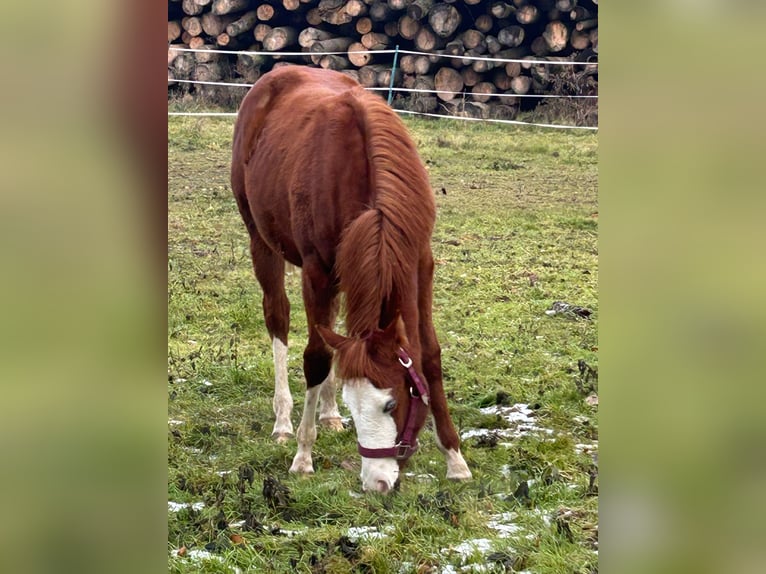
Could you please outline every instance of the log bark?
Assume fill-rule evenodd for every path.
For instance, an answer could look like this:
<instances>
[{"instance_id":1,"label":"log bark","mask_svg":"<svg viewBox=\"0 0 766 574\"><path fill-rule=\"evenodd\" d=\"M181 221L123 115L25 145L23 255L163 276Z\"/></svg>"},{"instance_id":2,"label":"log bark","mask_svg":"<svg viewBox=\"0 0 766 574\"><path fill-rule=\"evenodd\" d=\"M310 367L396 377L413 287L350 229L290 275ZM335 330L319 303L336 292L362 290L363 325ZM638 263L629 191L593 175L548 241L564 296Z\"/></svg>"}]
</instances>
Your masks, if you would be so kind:
<instances>
[{"instance_id":1,"label":"log bark","mask_svg":"<svg viewBox=\"0 0 766 574\"><path fill-rule=\"evenodd\" d=\"M461 34L460 37L462 41L465 48L469 50L472 50L483 44L486 51L485 35L481 32L477 30L473 29L468 29Z\"/></svg>"},{"instance_id":2,"label":"log bark","mask_svg":"<svg viewBox=\"0 0 766 574\"><path fill-rule=\"evenodd\" d=\"M511 98L502 98L500 103L494 103L489 105L489 119L514 120L517 116L519 107L518 104L513 104L508 101Z\"/></svg>"},{"instance_id":3,"label":"log bark","mask_svg":"<svg viewBox=\"0 0 766 574\"><path fill-rule=\"evenodd\" d=\"M544 57L550 53L550 49L545 39L541 35L540 37L535 38L530 45L530 47L533 53L534 54L539 57Z\"/></svg>"},{"instance_id":4,"label":"log bark","mask_svg":"<svg viewBox=\"0 0 766 574\"><path fill-rule=\"evenodd\" d=\"M444 44L443 40L438 37L430 28L426 26L422 26L415 37L414 42L417 49L424 52L430 52L438 48L441 48Z\"/></svg>"},{"instance_id":5,"label":"log bark","mask_svg":"<svg viewBox=\"0 0 766 574\"><path fill-rule=\"evenodd\" d=\"M515 94L524 95L528 94L530 90L532 82L529 76L520 75L513 78L511 84L511 89Z\"/></svg>"},{"instance_id":6,"label":"log bark","mask_svg":"<svg viewBox=\"0 0 766 574\"><path fill-rule=\"evenodd\" d=\"M476 29L486 34L492 30L494 24L494 20L491 16L486 14L482 14L477 17L475 21L475 25Z\"/></svg>"},{"instance_id":7,"label":"log bark","mask_svg":"<svg viewBox=\"0 0 766 574\"><path fill-rule=\"evenodd\" d=\"M173 62L172 66L174 78L179 79L186 80L190 79L196 64L194 57L191 53L179 53Z\"/></svg>"},{"instance_id":8,"label":"log bark","mask_svg":"<svg viewBox=\"0 0 766 574\"><path fill-rule=\"evenodd\" d=\"M388 45L390 40L387 35L378 33L371 32L361 37L361 42L364 47L370 50L380 50L385 49Z\"/></svg>"},{"instance_id":9,"label":"log bark","mask_svg":"<svg viewBox=\"0 0 766 574\"><path fill-rule=\"evenodd\" d=\"M194 55L195 61L198 63L208 63L221 60L221 54L216 51L216 46L212 44L204 44L200 49L206 51L200 52L195 52Z\"/></svg>"},{"instance_id":10,"label":"log bark","mask_svg":"<svg viewBox=\"0 0 766 574\"><path fill-rule=\"evenodd\" d=\"M377 65L373 64L373 65L364 66L359 69L359 81L362 86L367 87L378 87L378 73L388 67L384 65Z\"/></svg>"},{"instance_id":11,"label":"log bark","mask_svg":"<svg viewBox=\"0 0 766 574\"><path fill-rule=\"evenodd\" d=\"M377 77L377 85L387 87L390 85L391 78L391 74L392 70L387 66L378 72ZM394 86L398 86L401 85L402 77L402 73L401 69L397 68L395 72Z\"/></svg>"},{"instance_id":12,"label":"log bark","mask_svg":"<svg viewBox=\"0 0 766 574\"><path fill-rule=\"evenodd\" d=\"M456 96L453 92L462 92L464 84L461 74L452 68L446 66L439 69L434 78L435 89L437 90L437 97L443 101L452 101Z\"/></svg>"},{"instance_id":13,"label":"log bark","mask_svg":"<svg viewBox=\"0 0 766 574\"><path fill-rule=\"evenodd\" d=\"M305 17L308 24L312 26L318 26L322 23L322 19L319 12L318 8L313 8L308 10Z\"/></svg>"},{"instance_id":14,"label":"log bark","mask_svg":"<svg viewBox=\"0 0 766 574\"><path fill-rule=\"evenodd\" d=\"M224 73L224 66L219 62L213 62L205 64L200 64L196 66L192 75L192 79L197 81L214 82L220 81L223 77Z\"/></svg>"},{"instance_id":15,"label":"log bark","mask_svg":"<svg viewBox=\"0 0 766 574\"><path fill-rule=\"evenodd\" d=\"M313 43L309 49L312 54L320 54L328 52L345 52L354 41L352 38L346 37L338 37L325 40L319 40ZM322 57L312 56L312 61L318 64Z\"/></svg>"},{"instance_id":16,"label":"log bark","mask_svg":"<svg viewBox=\"0 0 766 574\"><path fill-rule=\"evenodd\" d=\"M586 31L598 26L598 19L594 18L591 19L583 20L576 23L575 26L576 30L581 31Z\"/></svg>"},{"instance_id":17,"label":"log bark","mask_svg":"<svg viewBox=\"0 0 766 574\"><path fill-rule=\"evenodd\" d=\"M440 3L433 6L429 12L428 16L428 20L432 30L440 37L445 38L452 35L456 31L462 20L461 16L457 9L453 6L448 4Z\"/></svg>"},{"instance_id":18,"label":"log bark","mask_svg":"<svg viewBox=\"0 0 766 574\"><path fill-rule=\"evenodd\" d=\"M367 5L361 0L348 0L344 7L344 11L349 15L354 18L362 16L366 14L368 10Z\"/></svg>"},{"instance_id":19,"label":"log bark","mask_svg":"<svg viewBox=\"0 0 766 574\"><path fill-rule=\"evenodd\" d=\"M507 62L504 68L507 75L511 78L521 75L521 66L519 62Z\"/></svg>"},{"instance_id":20,"label":"log bark","mask_svg":"<svg viewBox=\"0 0 766 574\"><path fill-rule=\"evenodd\" d=\"M298 42L301 47L310 48L313 43L320 40L326 40L334 37L332 33L313 27L308 27L301 31L298 37Z\"/></svg>"},{"instance_id":21,"label":"log bark","mask_svg":"<svg viewBox=\"0 0 766 574\"><path fill-rule=\"evenodd\" d=\"M576 29L571 32L569 42L573 49L580 51L587 49L590 45L590 38L589 34L583 32L577 31Z\"/></svg>"},{"instance_id":22,"label":"log bark","mask_svg":"<svg viewBox=\"0 0 766 574\"><path fill-rule=\"evenodd\" d=\"M352 65L358 68L372 63L373 54L367 50L361 42L355 42L350 44L348 50L348 59ZM404 56L402 59L402 68L403 64Z\"/></svg>"},{"instance_id":23,"label":"log bark","mask_svg":"<svg viewBox=\"0 0 766 574\"><path fill-rule=\"evenodd\" d=\"M485 37L485 41L488 51L491 55L495 55L503 49L503 46L495 36L488 35Z\"/></svg>"},{"instance_id":24,"label":"log bark","mask_svg":"<svg viewBox=\"0 0 766 574\"><path fill-rule=\"evenodd\" d=\"M201 17L201 25L204 33L210 36L216 36L224 32L227 26L235 20L235 17L230 15L220 16L216 15L211 12L206 12Z\"/></svg>"},{"instance_id":25,"label":"log bark","mask_svg":"<svg viewBox=\"0 0 766 574\"><path fill-rule=\"evenodd\" d=\"M515 25L506 27L498 31L497 38L499 42L505 46L512 47L520 46L523 42L525 37L525 30L520 26Z\"/></svg>"},{"instance_id":26,"label":"log bark","mask_svg":"<svg viewBox=\"0 0 766 574\"><path fill-rule=\"evenodd\" d=\"M409 0L387 0L388 5L391 10L397 11L404 10L407 6Z\"/></svg>"},{"instance_id":27,"label":"log bark","mask_svg":"<svg viewBox=\"0 0 766 574\"><path fill-rule=\"evenodd\" d=\"M226 26L226 33L230 36L237 36L251 30L255 26L257 19L257 11L249 11L244 14L238 19Z\"/></svg>"},{"instance_id":28,"label":"log bark","mask_svg":"<svg viewBox=\"0 0 766 574\"><path fill-rule=\"evenodd\" d=\"M278 51L293 45L297 43L298 34L295 28L283 26L273 28L263 40L263 46L266 51Z\"/></svg>"},{"instance_id":29,"label":"log bark","mask_svg":"<svg viewBox=\"0 0 766 574\"><path fill-rule=\"evenodd\" d=\"M556 20L548 23L546 26L542 36L551 52L555 53L560 52L566 48L569 40L569 29L560 21Z\"/></svg>"},{"instance_id":30,"label":"log bark","mask_svg":"<svg viewBox=\"0 0 766 574\"><path fill-rule=\"evenodd\" d=\"M587 8L580 6L575 6L570 12L570 20L575 21L585 20L591 18L591 12Z\"/></svg>"},{"instance_id":31,"label":"log bark","mask_svg":"<svg viewBox=\"0 0 766 574\"><path fill-rule=\"evenodd\" d=\"M269 24L259 23L254 27L253 34L255 40L259 42L263 42L266 37L271 32L272 28Z\"/></svg>"},{"instance_id":32,"label":"log bark","mask_svg":"<svg viewBox=\"0 0 766 574\"><path fill-rule=\"evenodd\" d=\"M414 39L420 28L420 24L418 20L414 19L407 15L402 15L398 21L398 32L401 37L408 40Z\"/></svg>"},{"instance_id":33,"label":"log bark","mask_svg":"<svg viewBox=\"0 0 766 574\"><path fill-rule=\"evenodd\" d=\"M322 21L335 25L341 25L351 22L353 18L345 10L345 5L344 0L320 0L318 7L320 18L321 16Z\"/></svg>"},{"instance_id":34,"label":"log bark","mask_svg":"<svg viewBox=\"0 0 766 574\"><path fill-rule=\"evenodd\" d=\"M496 1L491 4L490 8L490 12L492 16L498 19L505 19L512 15L516 10L515 6L502 1Z\"/></svg>"},{"instance_id":35,"label":"log bark","mask_svg":"<svg viewBox=\"0 0 766 574\"><path fill-rule=\"evenodd\" d=\"M412 3L407 6L407 15L414 20L420 20L426 16L434 4L434 0L413 0Z\"/></svg>"},{"instance_id":36,"label":"log bark","mask_svg":"<svg viewBox=\"0 0 766 574\"><path fill-rule=\"evenodd\" d=\"M378 0L371 5L369 9L368 14L370 18L373 22L385 22L390 20L390 15L391 11L386 2Z\"/></svg>"},{"instance_id":37,"label":"log bark","mask_svg":"<svg viewBox=\"0 0 766 574\"><path fill-rule=\"evenodd\" d=\"M468 87L472 87L481 81L482 75L474 71L472 67L466 66L461 69L460 72L464 85Z\"/></svg>"},{"instance_id":38,"label":"log bark","mask_svg":"<svg viewBox=\"0 0 766 574\"><path fill-rule=\"evenodd\" d=\"M195 16L201 14L205 7L194 2L194 0L182 0L182 9L184 13L191 16Z\"/></svg>"},{"instance_id":39,"label":"log bark","mask_svg":"<svg viewBox=\"0 0 766 574\"><path fill-rule=\"evenodd\" d=\"M506 71L505 66L497 67L493 70L491 75L492 79L492 83L497 87L498 91L505 92L511 89L511 83L512 77L507 74Z\"/></svg>"},{"instance_id":40,"label":"log bark","mask_svg":"<svg viewBox=\"0 0 766 574\"><path fill-rule=\"evenodd\" d=\"M249 5L249 0L214 0L212 4L212 10L213 14L220 15L227 14L246 9Z\"/></svg>"},{"instance_id":41,"label":"log bark","mask_svg":"<svg viewBox=\"0 0 766 574\"><path fill-rule=\"evenodd\" d=\"M339 55L326 55L321 58L319 65L323 68L338 71L349 68L351 65L349 59Z\"/></svg>"},{"instance_id":42,"label":"log bark","mask_svg":"<svg viewBox=\"0 0 766 574\"><path fill-rule=\"evenodd\" d=\"M168 44L180 38L183 30L180 21L168 21Z\"/></svg>"},{"instance_id":43,"label":"log bark","mask_svg":"<svg viewBox=\"0 0 766 574\"><path fill-rule=\"evenodd\" d=\"M384 33L392 38L396 37L398 33L398 20L392 20L384 24Z\"/></svg>"}]
</instances>

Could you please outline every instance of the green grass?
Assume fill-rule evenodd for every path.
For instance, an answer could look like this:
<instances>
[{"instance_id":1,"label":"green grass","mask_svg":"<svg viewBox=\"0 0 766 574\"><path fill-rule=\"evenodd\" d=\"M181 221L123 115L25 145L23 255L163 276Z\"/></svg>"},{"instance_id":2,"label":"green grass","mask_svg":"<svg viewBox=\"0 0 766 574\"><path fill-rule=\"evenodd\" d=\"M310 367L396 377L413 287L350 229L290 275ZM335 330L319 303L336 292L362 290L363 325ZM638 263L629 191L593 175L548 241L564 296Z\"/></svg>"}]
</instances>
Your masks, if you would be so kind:
<instances>
[{"instance_id":1,"label":"green grass","mask_svg":"<svg viewBox=\"0 0 766 574\"><path fill-rule=\"evenodd\" d=\"M455 422L460 430L506 428L506 421L478 410L497 401L535 405L534 424L550 431L492 442L474 437L463 442L463 451L475 479L459 484L444 480L445 466L428 428L405 472L436 477L403 477L400 490L389 496L361 494L354 432L320 432L314 451L315 475L309 478L288 475L296 441L283 446L271 442L273 369L270 342L263 322L260 291L251 271L247 236L227 185L233 118L169 118L169 129L168 429L169 501L206 504L200 511L186 509L168 514L170 570L174 572L425 572L471 571L469 564L490 564L498 573L507 568L542 573L596 572L597 498L587 486L596 466L591 454L578 452L574 445L598 440L597 409L584 401L595 381L582 381L578 360L597 368L598 276L597 136L592 134L406 118L430 175L439 210L432 243L437 264L434 291L434 318L442 347L445 381ZM289 364L296 427L303 408L302 351L307 337L298 270L286 279L292 305ZM593 309L592 321L547 316L544 311L557 299ZM289 488L291 501L284 507L272 508L260 491L267 475ZM385 537L348 540L349 527L374 526ZM463 556L455 550L462 542L489 539L490 548ZM487 523L505 512L503 523L520 527L505 539ZM182 545L189 551L209 548L217 558L198 559L176 556ZM513 495L521 481L529 481L529 498L518 500Z\"/></svg>"}]
</instances>

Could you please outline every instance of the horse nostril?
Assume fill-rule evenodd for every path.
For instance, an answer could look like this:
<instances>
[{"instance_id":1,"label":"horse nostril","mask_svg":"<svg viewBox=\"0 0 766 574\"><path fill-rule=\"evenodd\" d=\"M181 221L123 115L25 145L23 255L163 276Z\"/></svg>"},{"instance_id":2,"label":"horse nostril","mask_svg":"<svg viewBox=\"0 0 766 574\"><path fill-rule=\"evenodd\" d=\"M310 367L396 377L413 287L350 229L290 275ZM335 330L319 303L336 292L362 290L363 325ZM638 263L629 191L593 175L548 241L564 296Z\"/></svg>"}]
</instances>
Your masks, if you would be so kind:
<instances>
[{"instance_id":1,"label":"horse nostril","mask_svg":"<svg viewBox=\"0 0 766 574\"><path fill-rule=\"evenodd\" d=\"M377 483L377 488L378 492L383 493L387 493L389 489L389 486L387 482L382 480L378 480Z\"/></svg>"}]
</instances>

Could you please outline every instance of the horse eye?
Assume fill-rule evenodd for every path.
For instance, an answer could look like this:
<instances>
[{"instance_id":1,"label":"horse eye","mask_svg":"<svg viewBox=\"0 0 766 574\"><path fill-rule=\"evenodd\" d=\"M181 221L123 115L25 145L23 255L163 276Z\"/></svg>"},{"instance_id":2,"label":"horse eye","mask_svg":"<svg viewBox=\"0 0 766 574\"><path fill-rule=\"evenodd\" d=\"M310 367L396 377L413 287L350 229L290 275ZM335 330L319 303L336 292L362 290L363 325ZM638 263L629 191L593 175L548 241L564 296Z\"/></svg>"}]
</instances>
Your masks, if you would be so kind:
<instances>
[{"instance_id":1,"label":"horse eye","mask_svg":"<svg viewBox=\"0 0 766 574\"><path fill-rule=\"evenodd\" d=\"M385 405L383 411L385 413L389 413L393 411L396 407L397 404L395 400L391 399Z\"/></svg>"}]
</instances>

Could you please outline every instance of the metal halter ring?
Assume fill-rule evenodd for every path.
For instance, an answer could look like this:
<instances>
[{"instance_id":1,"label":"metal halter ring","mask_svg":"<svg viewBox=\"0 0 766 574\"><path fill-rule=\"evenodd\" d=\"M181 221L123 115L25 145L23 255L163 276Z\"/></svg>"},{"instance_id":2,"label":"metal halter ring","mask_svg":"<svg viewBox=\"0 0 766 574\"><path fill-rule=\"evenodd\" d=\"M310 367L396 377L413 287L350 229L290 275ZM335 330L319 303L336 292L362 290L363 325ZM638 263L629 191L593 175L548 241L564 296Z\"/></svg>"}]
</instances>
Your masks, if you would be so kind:
<instances>
[{"instance_id":1,"label":"metal halter ring","mask_svg":"<svg viewBox=\"0 0 766 574\"><path fill-rule=\"evenodd\" d=\"M405 363L400 356L399 359L398 359L401 365L405 368L410 368L412 365L412 359L409 357L407 357L407 362Z\"/></svg>"}]
</instances>

